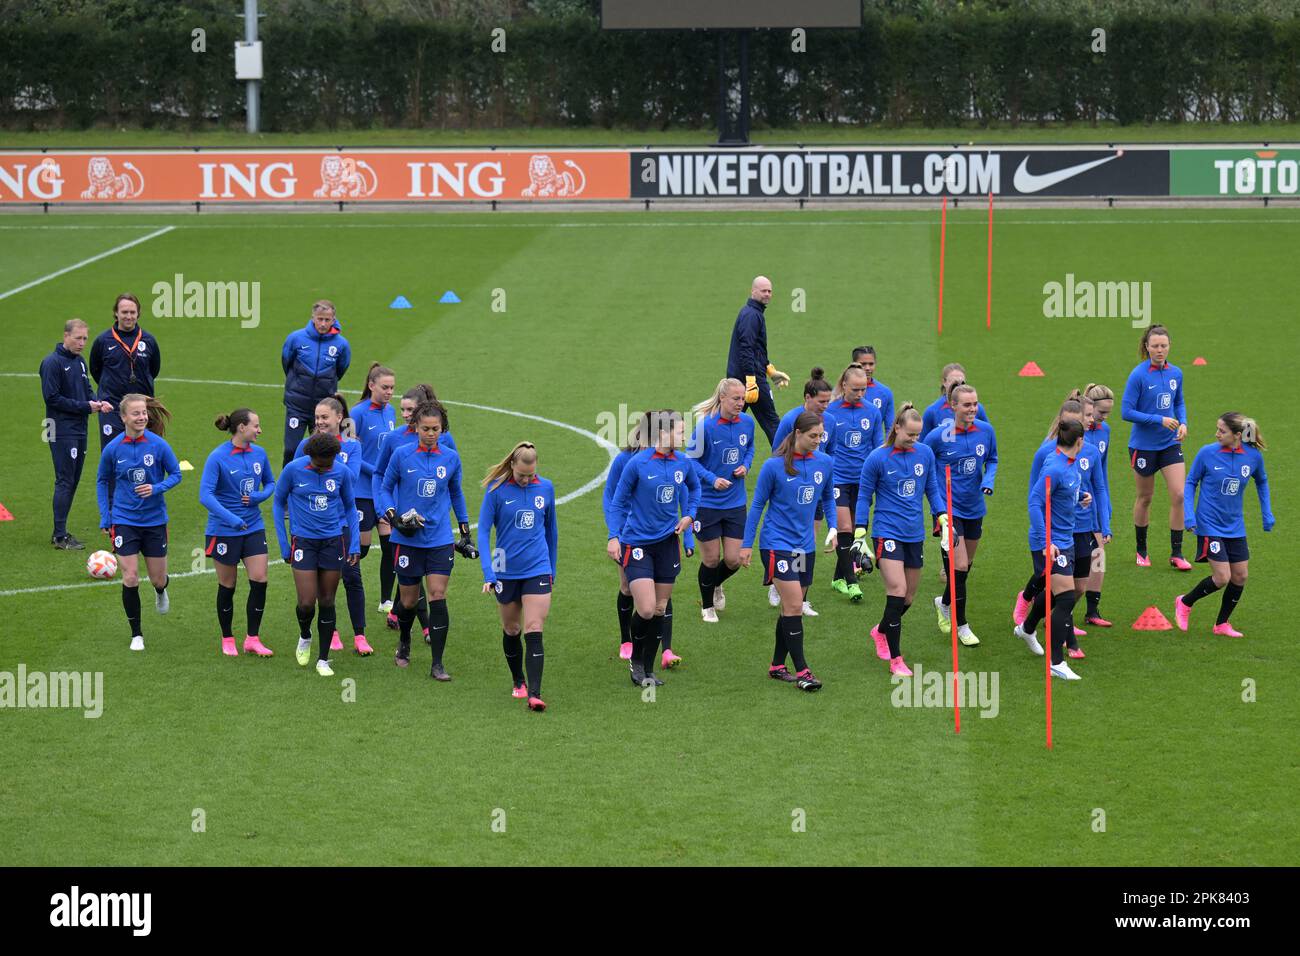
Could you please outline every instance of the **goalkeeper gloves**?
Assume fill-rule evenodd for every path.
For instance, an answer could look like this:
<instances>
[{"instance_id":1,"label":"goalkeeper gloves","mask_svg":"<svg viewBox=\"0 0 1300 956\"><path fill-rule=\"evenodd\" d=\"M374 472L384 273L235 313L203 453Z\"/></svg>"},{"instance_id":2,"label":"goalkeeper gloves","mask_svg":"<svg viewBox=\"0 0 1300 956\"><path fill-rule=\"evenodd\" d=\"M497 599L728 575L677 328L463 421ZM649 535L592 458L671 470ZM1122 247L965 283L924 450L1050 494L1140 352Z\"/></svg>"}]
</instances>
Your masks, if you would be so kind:
<instances>
[{"instance_id":1,"label":"goalkeeper gloves","mask_svg":"<svg viewBox=\"0 0 1300 956\"><path fill-rule=\"evenodd\" d=\"M870 543L867 537L865 528L857 527L854 532L854 540L851 546L850 551L854 561L859 567L862 573L870 574L874 570L870 550Z\"/></svg>"},{"instance_id":2,"label":"goalkeeper gloves","mask_svg":"<svg viewBox=\"0 0 1300 956\"><path fill-rule=\"evenodd\" d=\"M470 538L469 527L467 523L461 522L459 526L460 539L455 545L455 550L467 559L476 559L480 556L477 548L473 545Z\"/></svg>"},{"instance_id":3,"label":"goalkeeper gloves","mask_svg":"<svg viewBox=\"0 0 1300 956\"><path fill-rule=\"evenodd\" d=\"M750 375L745 377L745 400L746 404L751 405L756 404L759 399L759 389L756 380L756 376Z\"/></svg>"},{"instance_id":4,"label":"goalkeeper gloves","mask_svg":"<svg viewBox=\"0 0 1300 956\"><path fill-rule=\"evenodd\" d=\"M940 513L935 520L935 528L933 534L939 537L942 550L946 552L949 550L948 525L948 515L945 513Z\"/></svg>"},{"instance_id":5,"label":"goalkeeper gloves","mask_svg":"<svg viewBox=\"0 0 1300 956\"><path fill-rule=\"evenodd\" d=\"M391 507L384 515L385 521L405 535L412 536L416 535L424 525L424 520L413 507L399 517Z\"/></svg>"},{"instance_id":6,"label":"goalkeeper gloves","mask_svg":"<svg viewBox=\"0 0 1300 956\"><path fill-rule=\"evenodd\" d=\"M767 374L778 388L784 388L788 386L790 382L789 375L776 369L775 366L769 363L766 369Z\"/></svg>"}]
</instances>

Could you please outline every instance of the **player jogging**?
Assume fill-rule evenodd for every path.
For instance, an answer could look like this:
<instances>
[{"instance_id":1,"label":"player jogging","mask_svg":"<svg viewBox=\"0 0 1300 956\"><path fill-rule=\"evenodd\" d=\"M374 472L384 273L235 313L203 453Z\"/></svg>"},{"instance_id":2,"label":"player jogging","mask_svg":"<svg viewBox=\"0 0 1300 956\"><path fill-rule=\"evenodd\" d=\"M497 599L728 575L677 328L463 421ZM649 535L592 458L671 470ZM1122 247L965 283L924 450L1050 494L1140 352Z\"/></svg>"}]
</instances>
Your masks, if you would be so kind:
<instances>
[{"instance_id":1,"label":"player jogging","mask_svg":"<svg viewBox=\"0 0 1300 956\"><path fill-rule=\"evenodd\" d=\"M774 651L768 673L771 678L795 684L800 689L811 693L823 687L805 659L803 613L815 563L816 549L815 515L819 502L825 514L835 515L831 458L820 450L824 426L816 411L804 410L797 416L791 433L779 444L774 455L761 465L752 506L744 529L740 560L745 567L750 565L754 540L761 520L760 555L766 583L776 588L780 597L780 609L776 624ZM793 674L786 666L787 657L794 666Z\"/></svg>"},{"instance_id":2,"label":"player jogging","mask_svg":"<svg viewBox=\"0 0 1300 956\"><path fill-rule=\"evenodd\" d=\"M396 414L391 402L395 387L395 377L393 371L377 362L372 362L367 373L366 382L360 401L351 408L347 416L352 420L354 436L361 445L361 481L357 488L356 499L360 513L360 556L363 563L373 542L372 532L378 525L380 534L386 538L391 530L378 520L374 503L375 467L378 461L381 441L395 426ZM381 561L381 593L378 611L385 616L391 612L391 596L394 580L391 562L391 549L381 549L387 557L387 566Z\"/></svg>"},{"instance_id":3,"label":"player jogging","mask_svg":"<svg viewBox=\"0 0 1300 956\"><path fill-rule=\"evenodd\" d=\"M835 522L837 529L836 563L832 583L832 589L847 596L854 603L862 601L863 593L858 583L852 554L854 509L859 496L858 483L866 457L884 441L884 427L878 408L861 400L867 386L867 377L861 366L849 364L840 376L837 388L841 397L828 405L824 417L825 428L831 434L827 446L833 460L834 499L837 507Z\"/></svg>"},{"instance_id":4,"label":"player jogging","mask_svg":"<svg viewBox=\"0 0 1300 956\"><path fill-rule=\"evenodd\" d=\"M1089 383L1083 391L1084 397L1090 404L1086 406L1085 429L1085 443L1097 448L1100 474L1092 480L1105 486L1107 493L1106 527L1110 528L1113 524L1113 500L1109 493L1108 455L1111 433L1108 418L1114 406L1114 392L1103 384ZM1105 573L1105 545L1109 543L1109 538L1105 538L1099 547L1099 551L1085 586L1086 607L1085 614L1085 623L1090 626L1109 628L1113 623L1101 616L1099 608Z\"/></svg>"},{"instance_id":5,"label":"player jogging","mask_svg":"<svg viewBox=\"0 0 1300 956\"><path fill-rule=\"evenodd\" d=\"M214 420L216 428L231 435L208 455L200 479L199 502L210 514L204 531L207 539L205 554L213 560L217 579L216 611L221 635L221 653L234 658L239 652L232 630L238 566L242 561L248 578L249 592L246 604L246 625L243 652L266 658L274 654L259 638L267 590L268 548L261 504L275 493L275 481L267 453L255 443L261 432L259 416L249 408L239 408Z\"/></svg>"},{"instance_id":6,"label":"player jogging","mask_svg":"<svg viewBox=\"0 0 1300 956\"><path fill-rule=\"evenodd\" d=\"M936 457L936 479L942 487L945 483L945 468L951 467L952 509L952 560L959 641L966 646L978 646L979 640L969 626L966 615L968 579L975 554L982 536L982 525L987 510L984 498L993 493L998 461L995 433L989 422L977 420L978 394L972 386L962 384L954 387L950 397L955 416L951 427L936 427L923 440ZM939 630L950 631L951 595L946 583L943 593L934 599ZM940 541L942 550L948 551L948 540L946 534Z\"/></svg>"},{"instance_id":7,"label":"player jogging","mask_svg":"<svg viewBox=\"0 0 1300 956\"><path fill-rule=\"evenodd\" d=\"M1136 540L1136 564L1142 567L1150 567L1147 538L1150 507L1157 471L1163 476L1170 499L1170 565L1181 571L1191 571L1191 566L1182 555L1184 516L1183 498L1186 469L1181 443L1187 432L1183 375L1180 369L1168 363L1171 336L1163 325L1152 325L1145 330L1139 345L1140 362L1129 375L1121 404L1121 418L1133 424L1129 442L1130 462L1135 474L1136 492L1133 512Z\"/></svg>"},{"instance_id":8,"label":"player jogging","mask_svg":"<svg viewBox=\"0 0 1300 956\"><path fill-rule=\"evenodd\" d=\"M128 392L117 406L126 429L104 447L97 472L97 493L102 531L109 536L122 571L122 601L132 636L130 650L143 650L138 568L139 555L143 554L159 614L169 612L167 560L168 516L164 495L181 481L179 462L163 435L170 412L153 397Z\"/></svg>"},{"instance_id":9,"label":"player jogging","mask_svg":"<svg viewBox=\"0 0 1300 956\"><path fill-rule=\"evenodd\" d=\"M645 445L640 435L641 423L628 435L628 444L612 459L602 494L602 510L607 527L612 526L611 507L618 482L626 465ZM616 608L620 634L620 660L631 660L633 649L631 637L631 622L634 604L625 571L619 563L619 586L616 602Z\"/></svg>"},{"instance_id":10,"label":"player jogging","mask_svg":"<svg viewBox=\"0 0 1300 956\"><path fill-rule=\"evenodd\" d=\"M942 371L939 397L924 410L923 417L924 434L928 435L933 429L951 421L955 417L950 399L951 390L958 385L966 383L966 375L964 367L959 363L949 363ZM980 404L977 408L976 417L983 421L989 421L984 407Z\"/></svg>"},{"instance_id":11,"label":"player jogging","mask_svg":"<svg viewBox=\"0 0 1300 956\"><path fill-rule=\"evenodd\" d=\"M529 710L541 712L548 706L540 695L544 661L543 630L549 613L556 569L558 537L553 483L537 474L537 454L534 444L520 441L504 459L491 468L481 483L486 490L478 522L478 547L484 578L483 593L495 593L502 626L502 647L512 676L513 697L526 699ZM496 528L496 549L492 549L492 528Z\"/></svg>"},{"instance_id":12,"label":"player jogging","mask_svg":"<svg viewBox=\"0 0 1300 956\"><path fill-rule=\"evenodd\" d=\"M893 422L895 417L894 397L891 389L875 378L877 359L876 351L870 344L853 348L851 362L861 366L867 377L867 388L863 396L863 400L872 404L880 411L882 422Z\"/></svg>"},{"instance_id":13,"label":"player jogging","mask_svg":"<svg viewBox=\"0 0 1300 956\"><path fill-rule=\"evenodd\" d=\"M1175 600L1175 619L1180 630L1187 631L1192 605L1223 587L1224 591L1213 634L1230 637L1244 636L1230 625L1229 618L1241 597L1247 577L1249 555L1243 513L1243 501L1246 483L1253 478L1259 498L1263 530L1268 533L1275 525L1262 453L1267 447L1255 421L1237 412L1227 412L1216 423L1216 441L1199 449L1186 482L1185 494L1186 526L1197 534L1196 561L1210 563L1212 574Z\"/></svg>"}]
</instances>

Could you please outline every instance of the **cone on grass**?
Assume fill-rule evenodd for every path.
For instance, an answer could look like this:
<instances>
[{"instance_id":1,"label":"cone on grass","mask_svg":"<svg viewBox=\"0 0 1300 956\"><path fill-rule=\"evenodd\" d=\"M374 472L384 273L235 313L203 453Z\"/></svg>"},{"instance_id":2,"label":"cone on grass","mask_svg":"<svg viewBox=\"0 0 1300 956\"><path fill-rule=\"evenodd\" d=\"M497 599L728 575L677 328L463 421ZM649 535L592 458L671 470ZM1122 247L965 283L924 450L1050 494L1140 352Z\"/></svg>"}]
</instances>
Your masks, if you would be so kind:
<instances>
[{"instance_id":1,"label":"cone on grass","mask_svg":"<svg viewBox=\"0 0 1300 956\"><path fill-rule=\"evenodd\" d=\"M1044 374L1035 361L1028 361L1017 374L1021 377L1043 377Z\"/></svg>"},{"instance_id":2,"label":"cone on grass","mask_svg":"<svg viewBox=\"0 0 1300 956\"><path fill-rule=\"evenodd\" d=\"M1133 630L1142 630L1161 631L1172 630L1172 625L1159 609L1153 605L1144 610L1133 625Z\"/></svg>"},{"instance_id":3,"label":"cone on grass","mask_svg":"<svg viewBox=\"0 0 1300 956\"><path fill-rule=\"evenodd\" d=\"M1194 359L1192 364L1195 366L1205 366L1208 364L1205 358L1199 356Z\"/></svg>"}]
</instances>

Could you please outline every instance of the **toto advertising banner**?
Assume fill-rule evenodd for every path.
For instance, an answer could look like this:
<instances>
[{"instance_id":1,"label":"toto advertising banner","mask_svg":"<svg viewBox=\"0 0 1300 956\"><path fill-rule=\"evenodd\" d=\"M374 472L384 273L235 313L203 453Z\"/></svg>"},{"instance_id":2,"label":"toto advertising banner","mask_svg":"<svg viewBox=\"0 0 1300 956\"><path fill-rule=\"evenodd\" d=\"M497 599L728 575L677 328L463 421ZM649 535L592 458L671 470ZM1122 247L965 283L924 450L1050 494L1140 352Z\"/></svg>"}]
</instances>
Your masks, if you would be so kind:
<instances>
[{"instance_id":1,"label":"toto advertising banner","mask_svg":"<svg viewBox=\"0 0 1300 956\"><path fill-rule=\"evenodd\" d=\"M1300 185L1300 149L1213 149L1176 149L1171 152L1170 186L1172 196L1201 197L1244 197L1297 196Z\"/></svg>"},{"instance_id":2,"label":"toto advertising banner","mask_svg":"<svg viewBox=\"0 0 1300 956\"><path fill-rule=\"evenodd\" d=\"M453 150L332 151L326 150L217 152L159 151L98 153L83 151L42 153L0 152L0 202L189 203L321 201L366 202L497 200L508 201L629 199L629 163L627 151Z\"/></svg>"},{"instance_id":3,"label":"toto advertising banner","mask_svg":"<svg viewBox=\"0 0 1300 956\"><path fill-rule=\"evenodd\" d=\"M824 198L966 196L987 195L1061 197L1108 196L1167 196L1169 192L1169 151L1165 149L907 150L721 150L632 152L632 198Z\"/></svg>"}]
</instances>

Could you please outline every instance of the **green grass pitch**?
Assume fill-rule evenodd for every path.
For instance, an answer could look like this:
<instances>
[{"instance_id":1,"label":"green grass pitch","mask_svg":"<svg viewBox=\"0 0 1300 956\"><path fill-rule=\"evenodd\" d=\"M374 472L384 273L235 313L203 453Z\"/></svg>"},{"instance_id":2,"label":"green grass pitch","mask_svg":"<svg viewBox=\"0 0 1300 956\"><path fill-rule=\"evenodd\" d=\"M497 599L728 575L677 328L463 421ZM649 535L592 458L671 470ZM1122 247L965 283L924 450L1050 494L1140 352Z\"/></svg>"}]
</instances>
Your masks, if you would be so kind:
<instances>
[{"instance_id":1,"label":"green grass pitch","mask_svg":"<svg viewBox=\"0 0 1300 956\"><path fill-rule=\"evenodd\" d=\"M993 331L984 330L984 210L950 210L943 337L935 329L939 239L937 210L518 214L8 215L0 219L0 294L170 224L173 231L0 300L3 502L16 519L0 524L0 671L102 671L103 717L66 710L0 710L0 845L9 864L921 864L1244 865L1294 862L1296 685L1293 544L1300 453L1291 438L1300 215L1296 210L1011 210L997 214ZM105 329L116 292L135 290L164 352L159 395L176 415L168 439L197 469L220 438L215 415L247 403L262 413L270 457L278 466L279 389L183 380L277 384L279 346L317 297L334 298L356 359L345 383L350 401L371 358L396 368L399 389L427 379L449 400L536 415L595 433L619 408L682 407L706 397L723 373L731 323L756 272L770 274L777 290L768 315L770 355L797 385L777 397L784 412L814 363L837 375L853 346L870 342L897 400L932 401L942 363L963 361L999 434L1001 468L971 586L970 618L983 646L962 652L962 668L999 673L997 718L965 712L958 736L949 710L893 708L889 677L866 637L883 604L878 574L858 607L831 593L826 558L817 567L807 651L826 689L812 696L765 679L774 620L755 568L732 579L720 626L700 622L694 560L685 561L676 596L675 646L686 660L649 704L630 685L616 652L615 570L606 557L598 487L560 507L560 570L547 635L546 715L532 715L510 697L495 608L473 563L460 561L449 590L451 685L433 685L424 666L393 668L393 639L367 601L374 658L337 654L332 681L295 665L292 583L284 566L273 566L263 634L275 659L220 657L211 573L188 575L204 529L195 470L169 495L173 613L160 619L144 590L146 653L131 654L117 586L91 586L80 554L49 548L51 468L35 371L72 315ZM1263 535L1253 490L1245 502L1253 571L1235 620L1246 640L1209 637L1217 597L1195 609L1192 632L1136 633L1127 627L1148 604L1164 609L1205 571L1180 576L1164 564L1168 508L1161 488L1152 509L1152 569L1133 567L1126 424L1113 414L1115 531L1102 610L1120 626L1083 638L1082 683L1053 687L1055 750L1044 748L1044 669L1009 632L1013 591L1027 576L1025 492L1029 459L1067 390L1095 380L1121 391L1141 334L1124 319L1044 319L1043 285L1076 279L1151 281L1153 319L1172 327L1173 360L1187 375L1188 461L1226 409L1254 414L1266 436L1277 531ZM535 420L453 404L451 424L473 480L520 439L533 440L560 496L601 476L609 454L584 434ZM188 280L261 282L261 325L244 329L236 319L151 318L152 285L179 272ZM934 541L916 606L904 623L903 650L911 666L948 670L951 650L927 606L939 587ZM95 546L94 436L69 528ZM366 583L376 588L378 550L366 560ZM805 290L806 312L792 312L791 290ZM415 303L409 312L386 308L398 293ZM235 622L241 628L246 584L241 573ZM355 678L355 702L344 702L342 679ZM1045 377L1016 377L1030 359ZM474 518L482 492L466 489ZM462 304L435 304L451 288Z\"/></svg>"}]
</instances>

